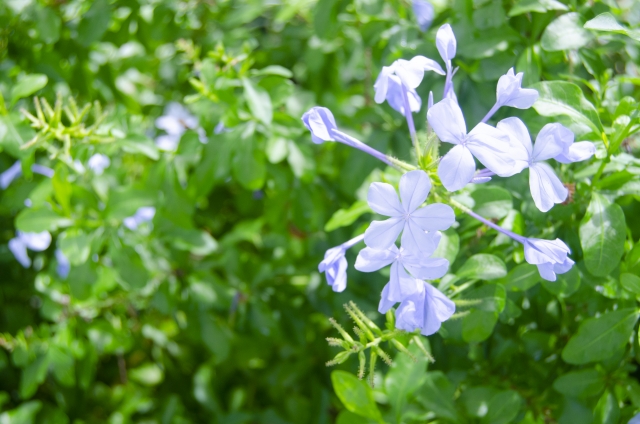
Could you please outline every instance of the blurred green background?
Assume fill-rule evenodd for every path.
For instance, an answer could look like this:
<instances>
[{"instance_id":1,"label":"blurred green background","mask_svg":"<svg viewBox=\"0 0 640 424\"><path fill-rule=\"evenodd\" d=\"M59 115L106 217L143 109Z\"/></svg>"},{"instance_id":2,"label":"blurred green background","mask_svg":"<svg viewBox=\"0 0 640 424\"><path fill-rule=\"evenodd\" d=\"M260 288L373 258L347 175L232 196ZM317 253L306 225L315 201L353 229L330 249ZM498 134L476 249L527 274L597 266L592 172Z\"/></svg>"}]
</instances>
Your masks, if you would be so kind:
<instances>
[{"instance_id":1,"label":"blurred green background","mask_svg":"<svg viewBox=\"0 0 640 424\"><path fill-rule=\"evenodd\" d=\"M609 423L626 422L640 409L639 350L636 322L640 289L640 164L637 139L640 74L640 3L632 0L433 0L435 20L427 32L420 31L410 2L393 0L185 1L157 0L2 0L0 8L0 172L19 161L23 173L0 193L0 423L342 423ZM342 127L377 149L409 161L411 144L402 115L373 102L373 84L382 66L419 54L438 60L434 33L442 23L451 23L458 41L456 91L468 123L479 121L494 102L497 79L512 67L525 73L523 86L557 80L575 83L579 94L568 100L578 115L502 109L496 117L521 116L534 134L547 122L558 121L570 126L581 140L596 141L600 153L590 162L561 169L562 180L575 183L572 201L542 215L532 204L522 175L470 194L495 221L507 219L518 232L550 239L560 237L572 248L576 269L555 283L542 282L523 265L522 250L478 224L460 216L458 229L447 231L453 274L477 254L494 255L497 271L470 273L492 305L448 324L426 342L436 360L434 364L397 355L391 367L379 362L373 390L342 375L345 387L334 387L326 363L337 353L324 339L337 335L327 318L333 317L351 329L342 305L352 300L382 326L385 319L375 311L386 276L351 272L346 292L334 294L316 269L326 250L362 232L373 216L363 202L369 182L390 178L374 158L335 144L313 145L299 118L312 105L329 107ZM595 189L612 203L611 262L596 272L585 266L578 232ZM208 141L203 144L195 126L184 132L175 153L159 150L153 139L165 133L154 126L170 101L183 104L198 121ZM48 250L29 253L33 264L24 269L7 247L17 231L50 231L54 238ZM622 135L614 153L605 151L602 137L581 126L579 116L592 109L607 134ZM562 352L579 328L586 340L599 340L577 360ZM122 224L142 206L156 208L154 219L133 230ZM430 89L439 101L444 80L428 73L418 90L425 103ZM89 169L88 159L98 152L111 159L102 174ZM597 29L585 29L583 23L608 12L613 20ZM68 277L58 273L57 248L71 261ZM30 171L34 162L54 169L53 179ZM593 334L580 324L609 313ZM338 367L355 376L358 361L353 358ZM425 106L415 117L419 131L425 130ZM601 177L596 187L590 182L602 163ZM21 108L42 123L33 125Z\"/></svg>"}]
</instances>

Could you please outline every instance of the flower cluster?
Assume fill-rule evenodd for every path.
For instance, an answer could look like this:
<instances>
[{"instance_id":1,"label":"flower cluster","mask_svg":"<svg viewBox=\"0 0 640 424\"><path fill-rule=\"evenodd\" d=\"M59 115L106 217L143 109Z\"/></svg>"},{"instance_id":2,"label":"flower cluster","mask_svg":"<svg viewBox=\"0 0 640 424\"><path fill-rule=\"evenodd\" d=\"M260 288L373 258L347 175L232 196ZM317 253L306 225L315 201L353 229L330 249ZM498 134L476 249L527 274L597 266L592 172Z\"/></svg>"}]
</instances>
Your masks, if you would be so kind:
<instances>
[{"instance_id":1,"label":"flower cluster","mask_svg":"<svg viewBox=\"0 0 640 424\"><path fill-rule=\"evenodd\" d=\"M487 123L502 106L524 109L531 107L539 97L536 90L522 87L523 74L510 69L498 80L495 104L481 121L469 131L454 90L453 79L457 69L453 68L452 61L456 55L456 41L452 28L447 24L437 30L436 45L445 66L424 56L417 56L409 60L399 59L382 69L374 85L376 103L387 102L392 108L405 116L421 169L380 152L339 130L332 114L326 107L314 107L301 117L316 144L333 141L349 145L367 153L389 165L407 172L399 179L399 195L391 184L374 182L370 186L367 199L371 210L389 219L371 222L364 234L328 251L319 267L335 291L342 291L346 288L347 250L363 241L366 247L359 252L354 268L362 272L373 272L390 265L390 278L382 292L378 312L385 313L398 303L395 322L398 329L430 335L438 331L442 322L450 318L455 312L455 303L427 281L437 280L447 273L450 264L446 259L433 257L441 237L440 232L450 227L455 221L454 209L443 203L424 204L433 186L432 179L447 190L437 194L463 212L523 245L526 262L537 266L541 277L550 281L556 281L556 275L567 272L575 263L569 258L570 250L563 241L529 238L514 233L477 214L448 195L470 184L486 183L495 176L508 177L529 169L529 182L532 199L539 210L547 212L556 204L565 201L568 191L547 161L553 159L564 164L589 159L596 151L591 142L574 142L574 134L559 123L545 124L533 144L527 126L518 118L512 117L501 120L494 126ZM433 104L433 92L429 96L427 120L438 140L454 145L443 157L428 164L421 163L420 151L412 114L421 110L422 101L416 90L428 70L446 77L441 101ZM428 7L420 2L413 2L419 25L426 28L430 24ZM476 160L485 167L477 171Z\"/></svg>"}]
</instances>

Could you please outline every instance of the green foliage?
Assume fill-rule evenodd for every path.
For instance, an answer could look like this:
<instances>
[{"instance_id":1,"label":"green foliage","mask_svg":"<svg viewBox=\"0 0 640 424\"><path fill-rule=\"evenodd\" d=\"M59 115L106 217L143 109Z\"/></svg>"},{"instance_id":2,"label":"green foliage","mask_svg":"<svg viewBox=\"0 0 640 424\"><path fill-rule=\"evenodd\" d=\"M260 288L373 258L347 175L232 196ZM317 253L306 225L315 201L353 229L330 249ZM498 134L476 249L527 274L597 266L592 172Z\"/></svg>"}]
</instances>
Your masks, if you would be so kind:
<instances>
[{"instance_id":1,"label":"green foliage","mask_svg":"<svg viewBox=\"0 0 640 424\"><path fill-rule=\"evenodd\" d=\"M436 1L433 28L421 34L408 1L226 1L12 0L0 3L0 171L19 161L22 174L0 193L0 265L0 423L341 423L625 423L640 410L638 307L640 292L640 117L637 43L640 25L637 2L541 0ZM541 280L534 266L526 264L521 246L460 213L455 228L445 231L436 255L450 260L450 272L433 284L455 301L459 311L430 338L394 330L392 313L385 318L374 313L386 275L350 273L355 256L349 252L349 288L334 294L316 269L326 250L361 232L373 216L365 201L370 181L398 182L399 173L358 152L333 144L314 146L299 117L313 104L330 107L343 129L375 148L407 162L414 155L402 115L373 101L372 85L382 66L420 53L436 59L435 32L442 23L451 23L458 41L454 83L470 129L492 107L497 79L511 67L524 74L523 85L540 91L533 109L501 109L490 123L516 114L536 133L547 123L558 121L572 129L578 141L594 141L598 152L590 161L557 167L561 179L571 190L569 201L541 215L528 193L526 174L464 189L454 199L517 234L566 241L576 266L553 282ZM176 151L161 150L153 139L164 133L153 125L170 101L185 104L207 135L203 144L196 128L185 128ZM52 233L52 246L41 252L28 251L32 265L23 269L7 246L17 231ZM438 142L429 136L423 110L414 115L423 149L422 167L434 167ZM156 207L153 219L131 230L123 223L141 207ZM425 104L430 89L439 100L443 81L428 74L418 90ZM109 157L111 165L100 174L87 165L96 152ZM58 272L57 248L69 259L68 276ZM53 179L32 171L34 163L53 169ZM355 338L343 329L353 318Z\"/></svg>"}]
</instances>

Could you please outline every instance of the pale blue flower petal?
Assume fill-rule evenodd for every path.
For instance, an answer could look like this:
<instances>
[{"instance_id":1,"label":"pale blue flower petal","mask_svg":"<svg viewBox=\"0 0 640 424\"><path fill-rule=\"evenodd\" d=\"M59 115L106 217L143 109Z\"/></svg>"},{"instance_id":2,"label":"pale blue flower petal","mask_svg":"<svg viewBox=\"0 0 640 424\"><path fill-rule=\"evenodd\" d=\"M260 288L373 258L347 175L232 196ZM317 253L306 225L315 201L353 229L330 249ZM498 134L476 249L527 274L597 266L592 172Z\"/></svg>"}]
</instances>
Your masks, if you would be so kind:
<instances>
[{"instance_id":1,"label":"pale blue flower petal","mask_svg":"<svg viewBox=\"0 0 640 424\"><path fill-rule=\"evenodd\" d=\"M11 182L22 174L21 161L16 161L15 163L0 175L0 187L5 190L11 183Z\"/></svg>"},{"instance_id":2,"label":"pale blue flower petal","mask_svg":"<svg viewBox=\"0 0 640 424\"><path fill-rule=\"evenodd\" d=\"M43 251L47 249L50 245L52 239L51 235L48 231L38 232L33 232L27 233L18 231L17 236L25 245L28 249L35 251Z\"/></svg>"},{"instance_id":3,"label":"pale blue flower petal","mask_svg":"<svg viewBox=\"0 0 640 424\"><path fill-rule=\"evenodd\" d=\"M434 242L433 238L429 236L415 223L413 219L408 219L405 223L401 239L402 248L410 254L420 254L426 256L430 256L435 250L437 246Z\"/></svg>"},{"instance_id":4,"label":"pale blue flower petal","mask_svg":"<svg viewBox=\"0 0 640 424\"><path fill-rule=\"evenodd\" d=\"M25 243L20 239L16 237L8 241L8 245L9 249L12 253L16 259L24 268L28 268L31 264L31 260L28 255L27 251L27 247Z\"/></svg>"},{"instance_id":5,"label":"pale blue flower petal","mask_svg":"<svg viewBox=\"0 0 640 424\"><path fill-rule=\"evenodd\" d=\"M436 45L441 57L445 62L449 62L455 57L456 53L456 41L455 36L450 25L446 24L441 26L437 32L436 39Z\"/></svg>"},{"instance_id":6,"label":"pale blue flower petal","mask_svg":"<svg viewBox=\"0 0 640 424\"><path fill-rule=\"evenodd\" d=\"M411 260L414 259L410 256L405 260L403 260L403 266L415 277L420 279L433 280L443 277L447 272L449 268L449 261L444 258L414 257L418 260Z\"/></svg>"},{"instance_id":7,"label":"pale blue flower petal","mask_svg":"<svg viewBox=\"0 0 640 424\"><path fill-rule=\"evenodd\" d=\"M384 314L391 309L396 302L391 301L388 297L389 295L389 291L390 283L387 283L384 287L382 292L381 294L381 298L378 309L379 313Z\"/></svg>"},{"instance_id":8,"label":"pale blue flower petal","mask_svg":"<svg viewBox=\"0 0 640 424\"><path fill-rule=\"evenodd\" d=\"M508 106L520 109L526 109L532 106L538 98L538 94L537 90L531 89L525 89L521 88L523 73L519 73L516 75L512 67L508 72L499 79L497 86L497 104L503 106Z\"/></svg>"},{"instance_id":9,"label":"pale blue flower petal","mask_svg":"<svg viewBox=\"0 0 640 424\"><path fill-rule=\"evenodd\" d=\"M389 249L395 242L403 228L404 224L404 220L400 218L391 218L384 221L373 221L369 226L365 232L364 242L369 247L376 249Z\"/></svg>"},{"instance_id":10,"label":"pale blue flower petal","mask_svg":"<svg viewBox=\"0 0 640 424\"><path fill-rule=\"evenodd\" d=\"M441 141L456 144L463 143L467 134L466 124L461 110L457 102L449 98L446 98L432 106L428 111L427 116L429 123L438 137Z\"/></svg>"},{"instance_id":11,"label":"pale blue flower petal","mask_svg":"<svg viewBox=\"0 0 640 424\"><path fill-rule=\"evenodd\" d=\"M422 230L429 231L443 231L449 228L455 221L455 215L453 209L447 205L439 203L434 203L417 210L411 214L411 220L415 222Z\"/></svg>"},{"instance_id":12,"label":"pale blue flower petal","mask_svg":"<svg viewBox=\"0 0 640 424\"><path fill-rule=\"evenodd\" d=\"M395 217L402 216L404 212L403 208L398 198L398 196L394 188L389 184L385 183L373 182L369 188L367 198L368 203L371 209L375 212L385 216Z\"/></svg>"},{"instance_id":13,"label":"pale blue flower petal","mask_svg":"<svg viewBox=\"0 0 640 424\"><path fill-rule=\"evenodd\" d=\"M317 144L320 144L326 141L335 141L332 131L337 129L337 125L333 116L330 110L324 107L313 107L302 116L302 120L304 124L311 133L312 135L312 141Z\"/></svg>"},{"instance_id":14,"label":"pale blue flower petal","mask_svg":"<svg viewBox=\"0 0 640 424\"><path fill-rule=\"evenodd\" d=\"M573 133L565 127L558 123L553 123L551 124L546 124L537 135L533 149L532 160L536 162L553 158L559 155L563 152L565 145L570 145L573 141Z\"/></svg>"},{"instance_id":15,"label":"pale blue flower petal","mask_svg":"<svg viewBox=\"0 0 640 424\"><path fill-rule=\"evenodd\" d=\"M388 300L396 302L400 302L412 295L420 290L419 281L412 277L406 272L405 268L396 261L391 265L390 276L390 286Z\"/></svg>"},{"instance_id":16,"label":"pale blue flower petal","mask_svg":"<svg viewBox=\"0 0 640 424\"><path fill-rule=\"evenodd\" d=\"M433 5L429 2L425 0L413 0L412 4L414 13L416 17L416 20L421 31L423 32L427 31L431 24L434 18L434 9Z\"/></svg>"},{"instance_id":17,"label":"pale blue flower petal","mask_svg":"<svg viewBox=\"0 0 640 424\"><path fill-rule=\"evenodd\" d=\"M536 265L542 278L549 281L556 281L556 274L562 274L568 272L575 263L568 256L570 250L563 241L559 239L553 240L546 240L531 238L524 240L524 249L526 261L531 264Z\"/></svg>"},{"instance_id":18,"label":"pale blue flower petal","mask_svg":"<svg viewBox=\"0 0 640 424\"><path fill-rule=\"evenodd\" d=\"M346 271L347 269L347 263L346 258L342 257L337 261L334 267L329 268L325 273L326 278L328 283L332 288L333 292L341 292L346 289L347 279Z\"/></svg>"},{"instance_id":19,"label":"pale blue flower petal","mask_svg":"<svg viewBox=\"0 0 640 424\"><path fill-rule=\"evenodd\" d=\"M533 148L530 136L527 128L523 122L517 117L510 117L498 122L497 129L503 132L509 136L510 144L509 154L511 155L516 163L514 167L512 175L520 172L528 166L533 153Z\"/></svg>"},{"instance_id":20,"label":"pale blue flower petal","mask_svg":"<svg viewBox=\"0 0 640 424\"><path fill-rule=\"evenodd\" d=\"M447 190L452 192L462 189L473 177L476 169L474 159L471 153L467 147L463 145L455 145L442 159L438 168L438 174L442 183Z\"/></svg>"},{"instance_id":21,"label":"pale blue flower petal","mask_svg":"<svg viewBox=\"0 0 640 424\"><path fill-rule=\"evenodd\" d=\"M569 147L565 147L562 153L554 158L557 161L563 163L570 163L582 161L586 160L592 157L595 153L596 149L595 145L591 142L584 141L572 143Z\"/></svg>"},{"instance_id":22,"label":"pale blue flower petal","mask_svg":"<svg viewBox=\"0 0 640 424\"><path fill-rule=\"evenodd\" d=\"M566 200L568 193L568 189L564 186L550 166L543 162L538 162L530 165L530 175L529 179L531 194L536 206L540 211L545 212L549 210L557 203L561 203Z\"/></svg>"},{"instance_id":23,"label":"pale blue flower petal","mask_svg":"<svg viewBox=\"0 0 640 424\"><path fill-rule=\"evenodd\" d=\"M97 175L101 175L104 171L104 170L110 166L110 159L106 156L100 153L92 155L88 162L88 167Z\"/></svg>"},{"instance_id":24,"label":"pale blue flower petal","mask_svg":"<svg viewBox=\"0 0 640 424\"><path fill-rule=\"evenodd\" d=\"M466 145L471 152L487 169L500 176L510 175L516 163L510 152L511 146L509 136L498 129L483 123L479 123L468 135Z\"/></svg>"},{"instance_id":25,"label":"pale blue flower petal","mask_svg":"<svg viewBox=\"0 0 640 424\"><path fill-rule=\"evenodd\" d=\"M426 172L420 170L416 170L405 173L400 179L399 187L401 202L405 214L410 214L416 210L426 200L431 188L431 182Z\"/></svg>"},{"instance_id":26,"label":"pale blue flower petal","mask_svg":"<svg viewBox=\"0 0 640 424\"><path fill-rule=\"evenodd\" d=\"M402 114L405 114L404 105L404 100L402 92L403 88L397 77L393 76L389 80L389 90L387 94L387 99L388 103L393 109ZM421 99L415 90L407 87L407 94L409 102L409 107L412 112L418 112L421 107Z\"/></svg>"},{"instance_id":27,"label":"pale blue flower petal","mask_svg":"<svg viewBox=\"0 0 640 424\"><path fill-rule=\"evenodd\" d=\"M394 71L392 67L383 66L383 67L374 84L374 88L375 94L374 99L376 103L380 104L384 102L387 97L387 93L389 88L389 81Z\"/></svg>"},{"instance_id":28,"label":"pale blue flower petal","mask_svg":"<svg viewBox=\"0 0 640 424\"><path fill-rule=\"evenodd\" d=\"M398 254L398 250L396 246L392 244L391 248L382 250L374 249L367 247L361 250L358 255L354 266L358 271L365 272L371 272L376 271L389 265L396 260Z\"/></svg>"},{"instance_id":29,"label":"pale blue flower petal","mask_svg":"<svg viewBox=\"0 0 640 424\"><path fill-rule=\"evenodd\" d=\"M431 285L425 282L425 290L426 294L425 299L425 318L421 333L426 336L434 334L440 329L441 323L449 319L455 312L455 304L441 292Z\"/></svg>"},{"instance_id":30,"label":"pale blue flower petal","mask_svg":"<svg viewBox=\"0 0 640 424\"><path fill-rule=\"evenodd\" d=\"M70 264L68 259L60 249L55 249L55 256L58 263L56 269L56 271L60 278L66 279L70 271Z\"/></svg>"}]
</instances>

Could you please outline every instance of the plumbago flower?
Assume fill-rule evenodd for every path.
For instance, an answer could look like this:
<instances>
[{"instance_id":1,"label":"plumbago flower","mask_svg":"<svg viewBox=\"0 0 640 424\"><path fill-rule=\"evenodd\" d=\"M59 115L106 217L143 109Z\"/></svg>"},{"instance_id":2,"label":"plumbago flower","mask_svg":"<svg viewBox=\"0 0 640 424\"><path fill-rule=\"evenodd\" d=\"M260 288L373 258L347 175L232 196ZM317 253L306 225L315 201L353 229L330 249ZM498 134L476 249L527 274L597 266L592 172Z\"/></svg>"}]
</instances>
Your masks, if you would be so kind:
<instances>
[{"instance_id":1,"label":"plumbago flower","mask_svg":"<svg viewBox=\"0 0 640 424\"><path fill-rule=\"evenodd\" d=\"M535 204L540 211L546 212L552 208L554 204L565 202L569 190L564 186L551 167L544 161L553 158L559 157L567 162L572 162L571 158L579 160L589 159L595 151L595 147L591 142L573 143L574 135L570 130L558 123L548 124L544 126L538 135L533 146L527 128L520 119L513 117L502 120L498 123L497 128L507 134L511 141L510 153L514 158L516 163L510 175L520 172L526 168L530 170L529 179L531 194Z\"/></svg>"},{"instance_id":2,"label":"plumbago flower","mask_svg":"<svg viewBox=\"0 0 640 424\"><path fill-rule=\"evenodd\" d=\"M426 32L431 25L434 18L434 8L432 4L428 1L424 0L412 0L412 7L419 27L422 32Z\"/></svg>"},{"instance_id":3,"label":"plumbago flower","mask_svg":"<svg viewBox=\"0 0 640 424\"><path fill-rule=\"evenodd\" d=\"M543 127L533 145L525 124L518 118L503 119L495 127L486 123L502 105L522 109L530 108L538 97L538 91L522 87L523 74L511 69L499 79L496 91L496 102L481 122L469 131L455 93L452 79L456 71L453 67L457 44L451 27L446 23L437 31L436 46L445 64L446 73L437 62L419 55L409 60L399 59L382 69L374 85L376 103L386 102L405 116L412 142L415 147L418 166L407 163L378 151L339 130L330 110L315 106L302 116L302 121L310 132L314 143L337 142L356 148L404 172L400 179L397 192L391 184L372 182L366 198L372 211L389 218L371 222L364 234L328 250L318 270L325 273L329 285L337 292L345 291L347 263L345 252L363 241L366 247L359 252L354 267L360 272L375 272L390 265L389 279L381 294L379 313L388 313L395 306L395 325L397 329L429 335L438 331L442 322L452 317L456 309L454 302L429 282L443 277L449 271L448 259L434 257L442 232L452 226L455 220L453 209L445 203L424 204L433 187L436 197L523 245L526 261L536 266L541 278L554 282L558 275L569 271L574 264L568 246L560 240L544 240L516 234L477 214L448 193L463 189L468 183L488 183L493 176L510 177L528 168L531 192L535 204L543 213L567 198L567 189L546 161L553 159L564 164L585 160L594 155L595 146L588 142L574 142L574 133L556 122ZM427 116L428 124L439 140L454 145L441 159L437 154L437 141L428 141L424 155L418 141L412 113L420 110L422 103L416 89L422 81L426 71L433 71L446 77L443 99L434 104L433 93L429 94ZM349 305L347 312L357 321L366 318ZM450 293L458 293L472 284L446 289ZM476 172L476 159L486 167ZM425 4L413 1L417 10ZM432 178L443 185L432 185Z\"/></svg>"},{"instance_id":4,"label":"plumbago flower","mask_svg":"<svg viewBox=\"0 0 640 424\"><path fill-rule=\"evenodd\" d=\"M176 150L183 134L189 129L194 130L198 133L200 142L206 145L207 141L206 132L199 125L198 119L189 113L187 109L178 103L172 102L167 105L163 115L156 119L155 124L158 129L164 130L166 134L161 135L156 138L156 145L162 150L171 152Z\"/></svg>"},{"instance_id":5,"label":"plumbago flower","mask_svg":"<svg viewBox=\"0 0 640 424\"><path fill-rule=\"evenodd\" d=\"M373 182L368 191L368 203L373 211L390 218L384 221L373 221L365 232L364 241L367 246L376 249L387 249L393 245L398 237L402 232L402 246L412 253L416 254L422 251L432 251L436 249L432 237L428 237L425 231L434 231L445 230L451 226L455 219L453 211L450 206L438 203L433 204L420 208L426 199L431 189L431 183L428 176L424 171L418 170L406 173L401 177L399 186L400 192L400 200L391 184Z\"/></svg>"},{"instance_id":6,"label":"plumbago flower","mask_svg":"<svg viewBox=\"0 0 640 424\"><path fill-rule=\"evenodd\" d=\"M319 272L325 273L328 285L330 285L335 293L344 291L346 287L347 277L346 272L348 264L345 255L346 251L363 240L364 235L360 235L340 245L326 251L324 259L319 265L318 268Z\"/></svg>"},{"instance_id":7,"label":"plumbago flower","mask_svg":"<svg viewBox=\"0 0 640 424\"><path fill-rule=\"evenodd\" d=\"M503 176L512 175L512 170L515 164L510 154L510 143L509 136L498 129L481 122L468 133L462 112L456 101L451 98L445 98L428 110L427 117L429 123L440 140L455 145L442 159L438 168L438 174L445 188L450 191L458 191L474 178L476 168L474 156L493 173Z\"/></svg>"},{"instance_id":8,"label":"plumbago flower","mask_svg":"<svg viewBox=\"0 0 640 424\"><path fill-rule=\"evenodd\" d=\"M11 239L8 244L9 249L13 254L17 261L25 268L31 267L31 260L28 254L27 249L38 252L46 250L49 246L52 239L51 234L47 231L36 233L25 233L17 230L16 237Z\"/></svg>"}]
</instances>

